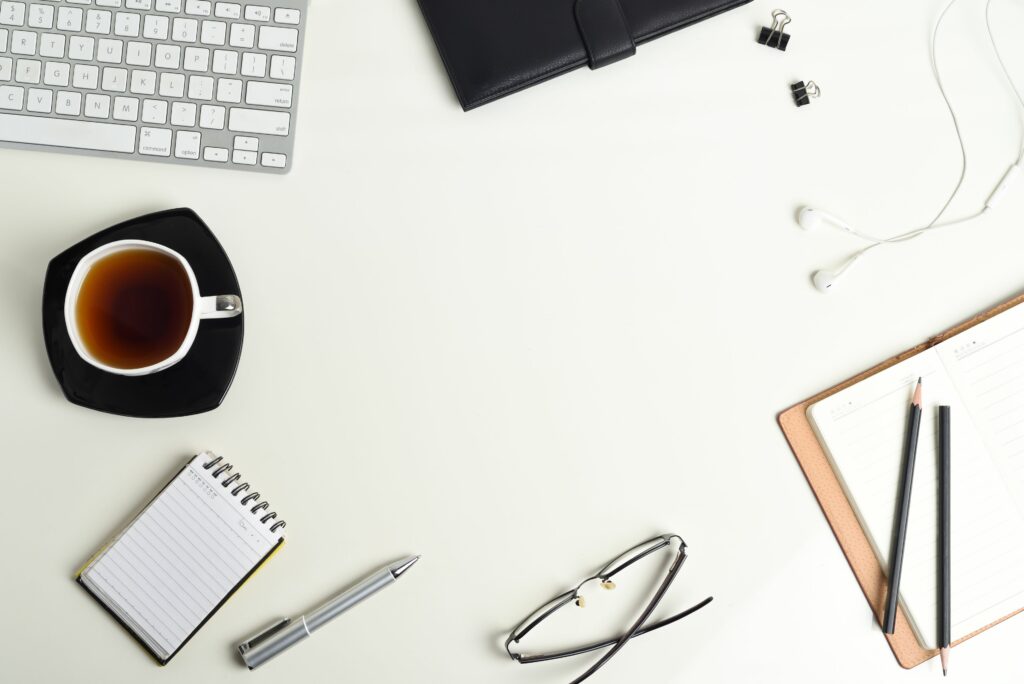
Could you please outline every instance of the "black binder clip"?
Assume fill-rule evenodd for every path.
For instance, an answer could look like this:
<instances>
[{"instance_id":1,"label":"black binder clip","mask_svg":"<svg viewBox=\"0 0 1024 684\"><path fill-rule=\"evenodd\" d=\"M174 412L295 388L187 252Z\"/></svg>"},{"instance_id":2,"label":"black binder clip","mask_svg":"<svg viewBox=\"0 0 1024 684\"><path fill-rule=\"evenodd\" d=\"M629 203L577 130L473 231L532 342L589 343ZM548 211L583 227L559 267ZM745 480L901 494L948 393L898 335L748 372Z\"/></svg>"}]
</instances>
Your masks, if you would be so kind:
<instances>
[{"instance_id":1,"label":"black binder clip","mask_svg":"<svg viewBox=\"0 0 1024 684\"><path fill-rule=\"evenodd\" d=\"M771 27L762 27L757 40L760 44L783 51L787 49L788 44L790 40L790 35L784 32L785 26L791 23L791 17L783 10L779 9L772 12L772 16L773 22Z\"/></svg>"},{"instance_id":2,"label":"black binder clip","mask_svg":"<svg viewBox=\"0 0 1024 684\"><path fill-rule=\"evenodd\" d=\"M820 96L821 90L814 81L800 81L791 85L791 89L796 105L800 107L810 104L810 98L816 98Z\"/></svg>"}]
</instances>

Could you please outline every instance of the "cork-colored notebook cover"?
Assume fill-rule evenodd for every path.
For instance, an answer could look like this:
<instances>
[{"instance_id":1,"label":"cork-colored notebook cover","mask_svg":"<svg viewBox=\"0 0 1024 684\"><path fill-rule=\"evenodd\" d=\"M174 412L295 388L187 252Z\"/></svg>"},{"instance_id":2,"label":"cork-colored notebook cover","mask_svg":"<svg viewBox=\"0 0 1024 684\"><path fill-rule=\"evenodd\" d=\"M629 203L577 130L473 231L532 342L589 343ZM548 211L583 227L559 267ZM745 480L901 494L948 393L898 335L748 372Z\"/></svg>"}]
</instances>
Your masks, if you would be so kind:
<instances>
[{"instance_id":1,"label":"cork-colored notebook cover","mask_svg":"<svg viewBox=\"0 0 1024 684\"><path fill-rule=\"evenodd\" d=\"M887 583L885 572L878 560L846 494L810 423L807 412L810 406L873 375L922 352L980 323L1024 302L1024 294L977 316L923 343L788 409L779 415L779 423L852 569L861 588L880 624L883 617ZM903 610L898 608L896 633L885 636L899 664L905 668L912 668L937 655L939 651L924 648L919 643ZM1023 606L1019 609L960 639L952 645L961 643L1024 610Z\"/></svg>"}]
</instances>

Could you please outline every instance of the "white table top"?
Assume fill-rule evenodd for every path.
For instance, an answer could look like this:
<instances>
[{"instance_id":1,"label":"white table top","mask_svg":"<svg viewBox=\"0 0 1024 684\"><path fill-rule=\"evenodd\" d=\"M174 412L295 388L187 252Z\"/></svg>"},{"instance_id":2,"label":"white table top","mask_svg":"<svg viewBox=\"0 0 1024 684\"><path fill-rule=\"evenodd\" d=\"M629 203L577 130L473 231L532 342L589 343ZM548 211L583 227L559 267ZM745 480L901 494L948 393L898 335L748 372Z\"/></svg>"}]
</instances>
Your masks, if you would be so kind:
<instances>
[{"instance_id":1,"label":"white table top","mask_svg":"<svg viewBox=\"0 0 1024 684\"><path fill-rule=\"evenodd\" d=\"M1 500L6 550L0 568L4 681L206 682L565 682L590 661L519 667L501 652L498 639L527 611L632 542L665 530L683 534L692 552L672 605L714 594L716 601L700 614L627 647L594 682L925 682L940 676L936 661L904 673L897 665L775 421L777 411L1018 292L1024 201L1019 192L983 221L875 254L826 298L811 289L809 273L842 260L859 243L834 231L806 235L793 222L797 207L812 202L868 229L893 233L928 221L941 205L960 171L958 149L927 60L928 37L941 0L844 4L791 0L791 49L781 54L754 43L772 7L760 2L641 47L636 57L597 72L583 70L465 115L459 109L414 0L398 2L316 2L311 10L294 172L285 177L0 150L0 412L6 457ZM176 206L191 206L208 222L233 258L247 302L247 334L241 368L224 406L205 416L154 422L97 414L65 402L46 363L38 307L46 261L72 243L125 218ZM266 490L289 523L289 543L164 670L159 669L70 579L77 568L189 454L208 448L223 453ZM969 174L951 215L975 212L1013 159L1022 129L985 41L981 7L963 2L945 28L940 58L968 140ZM378 565L415 551L424 558L403 580L289 654L250 675L231 652L238 640L274 618L301 611ZM955 649L951 676L976 683L1021 681L1022 617ZM1011 69L1024 82L1024 8L996 0L996 26ZM800 78L818 81L824 94L808 108L794 108L787 86Z\"/></svg>"}]
</instances>

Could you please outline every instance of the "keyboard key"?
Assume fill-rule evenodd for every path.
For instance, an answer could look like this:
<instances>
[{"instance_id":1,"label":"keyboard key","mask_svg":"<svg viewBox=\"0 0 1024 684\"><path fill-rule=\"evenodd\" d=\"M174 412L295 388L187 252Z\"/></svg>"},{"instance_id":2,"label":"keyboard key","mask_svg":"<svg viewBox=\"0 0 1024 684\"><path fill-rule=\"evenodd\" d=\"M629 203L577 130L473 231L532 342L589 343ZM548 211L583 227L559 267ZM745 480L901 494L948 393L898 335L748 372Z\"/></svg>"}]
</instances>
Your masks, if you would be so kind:
<instances>
[{"instance_id":1,"label":"keyboard key","mask_svg":"<svg viewBox=\"0 0 1024 684\"><path fill-rule=\"evenodd\" d=\"M248 5L245 9L245 19L249 21L259 21L263 22L270 21L271 15L271 8L266 6L260 6Z\"/></svg>"},{"instance_id":2,"label":"keyboard key","mask_svg":"<svg viewBox=\"0 0 1024 684\"><path fill-rule=\"evenodd\" d=\"M95 89L98 87L99 73L99 68L94 65L77 64L74 68L72 86L78 89Z\"/></svg>"},{"instance_id":3,"label":"keyboard key","mask_svg":"<svg viewBox=\"0 0 1024 684\"><path fill-rule=\"evenodd\" d=\"M114 30L115 35L126 37L138 37L140 33L141 19L141 15L134 13L118 12L115 17Z\"/></svg>"},{"instance_id":4,"label":"keyboard key","mask_svg":"<svg viewBox=\"0 0 1024 684\"><path fill-rule=\"evenodd\" d=\"M172 125L183 127L192 127L196 126L197 104L186 102L176 102L171 104L171 113L170 120Z\"/></svg>"},{"instance_id":5,"label":"keyboard key","mask_svg":"<svg viewBox=\"0 0 1024 684\"><path fill-rule=\"evenodd\" d=\"M160 94L162 97L175 98L183 98L184 94L186 79L184 75L175 73L165 73L160 75Z\"/></svg>"},{"instance_id":6,"label":"keyboard key","mask_svg":"<svg viewBox=\"0 0 1024 684\"><path fill-rule=\"evenodd\" d=\"M169 17L157 15L146 15L143 24L143 37L152 40L167 40L169 33L170 21Z\"/></svg>"},{"instance_id":7,"label":"keyboard key","mask_svg":"<svg viewBox=\"0 0 1024 684\"><path fill-rule=\"evenodd\" d=\"M209 70L210 50L206 48L186 47L184 53L184 59L183 68L188 71L197 71L204 72Z\"/></svg>"},{"instance_id":8,"label":"keyboard key","mask_svg":"<svg viewBox=\"0 0 1024 684\"><path fill-rule=\"evenodd\" d=\"M52 86L67 87L70 82L70 65L65 63L53 62L47 62L44 67L44 75L43 80L44 84Z\"/></svg>"},{"instance_id":9,"label":"keyboard key","mask_svg":"<svg viewBox=\"0 0 1024 684\"><path fill-rule=\"evenodd\" d=\"M125 0L125 7L128 9L134 9L147 11L152 9L153 5L152 0Z\"/></svg>"},{"instance_id":10,"label":"keyboard key","mask_svg":"<svg viewBox=\"0 0 1024 684\"><path fill-rule=\"evenodd\" d=\"M232 159L233 163L243 165L248 165L252 166L256 165L258 153L249 151L236 150L233 152Z\"/></svg>"},{"instance_id":11,"label":"keyboard key","mask_svg":"<svg viewBox=\"0 0 1024 684\"><path fill-rule=\"evenodd\" d=\"M248 24L242 24L233 23L230 29L229 46L240 48L253 48L255 45L256 27Z\"/></svg>"},{"instance_id":12,"label":"keyboard key","mask_svg":"<svg viewBox=\"0 0 1024 684\"><path fill-rule=\"evenodd\" d=\"M39 60L20 59L17 62L15 72L15 81L28 84L39 84L41 79L42 65Z\"/></svg>"},{"instance_id":13,"label":"keyboard key","mask_svg":"<svg viewBox=\"0 0 1024 684\"><path fill-rule=\"evenodd\" d=\"M121 68L107 67L103 69L102 82L102 89L106 91L123 93L127 91L128 83L128 70Z\"/></svg>"},{"instance_id":14,"label":"keyboard key","mask_svg":"<svg viewBox=\"0 0 1024 684\"><path fill-rule=\"evenodd\" d=\"M214 78L206 76L190 76L189 82L188 98L192 100L210 101L213 100L214 90Z\"/></svg>"},{"instance_id":15,"label":"keyboard key","mask_svg":"<svg viewBox=\"0 0 1024 684\"><path fill-rule=\"evenodd\" d=\"M156 0L156 4L155 9L158 11L172 13L177 13L181 11L182 7L181 0Z\"/></svg>"},{"instance_id":16,"label":"keyboard key","mask_svg":"<svg viewBox=\"0 0 1024 684\"><path fill-rule=\"evenodd\" d=\"M69 43L68 55L71 60L92 61L94 55L95 39L90 37L76 36L72 36Z\"/></svg>"},{"instance_id":17,"label":"keyboard key","mask_svg":"<svg viewBox=\"0 0 1024 684\"><path fill-rule=\"evenodd\" d=\"M222 163L226 163L228 160L229 151L227 149L216 147L205 147L203 157L205 161Z\"/></svg>"},{"instance_id":18,"label":"keyboard key","mask_svg":"<svg viewBox=\"0 0 1024 684\"><path fill-rule=\"evenodd\" d=\"M296 60L294 57L282 55L272 55L270 62L270 77L274 79L285 80L293 80L295 76L296 64Z\"/></svg>"},{"instance_id":19,"label":"keyboard key","mask_svg":"<svg viewBox=\"0 0 1024 684\"><path fill-rule=\"evenodd\" d=\"M202 22L200 42L204 44L224 46L225 44L227 32L227 24L224 22L208 20Z\"/></svg>"},{"instance_id":20,"label":"keyboard key","mask_svg":"<svg viewBox=\"0 0 1024 684\"><path fill-rule=\"evenodd\" d=\"M160 125L167 124L168 103L165 101L148 99L143 102L142 115L142 122Z\"/></svg>"},{"instance_id":21,"label":"keyboard key","mask_svg":"<svg viewBox=\"0 0 1024 684\"><path fill-rule=\"evenodd\" d=\"M172 39L179 42L196 42L198 35L199 23L197 19L181 18L175 18L172 27Z\"/></svg>"},{"instance_id":22,"label":"keyboard key","mask_svg":"<svg viewBox=\"0 0 1024 684\"><path fill-rule=\"evenodd\" d=\"M207 17L210 16L212 12L212 2L205 0L187 0L185 6L185 14Z\"/></svg>"},{"instance_id":23,"label":"keyboard key","mask_svg":"<svg viewBox=\"0 0 1024 684\"><path fill-rule=\"evenodd\" d=\"M0 140L9 142L48 145L70 148L126 153L135 152L135 127L128 125L22 116L0 115ZM0 94L0 107L4 101Z\"/></svg>"},{"instance_id":24,"label":"keyboard key","mask_svg":"<svg viewBox=\"0 0 1024 684\"><path fill-rule=\"evenodd\" d=\"M155 64L156 67L164 69L177 69L180 67L181 53L181 47L173 45L161 44L156 47Z\"/></svg>"},{"instance_id":25,"label":"keyboard key","mask_svg":"<svg viewBox=\"0 0 1024 684\"><path fill-rule=\"evenodd\" d=\"M297 25L300 23L301 14L300 10L295 9L277 8L275 11L275 23Z\"/></svg>"},{"instance_id":26,"label":"keyboard key","mask_svg":"<svg viewBox=\"0 0 1024 684\"><path fill-rule=\"evenodd\" d=\"M242 75L250 77L263 78L266 76L267 61L267 55L256 53L245 53L243 54L241 71Z\"/></svg>"},{"instance_id":27,"label":"keyboard key","mask_svg":"<svg viewBox=\"0 0 1024 684\"><path fill-rule=\"evenodd\" d=\"M25 23L26 6L24 2L15 2L7 0L0 2L0 25L15 26L23 26Z\"/></svg>"},{"instance_id":28,"label":"keyboard key","mask_svg":"<svg viewBox=\"0 0 1024 684\"><path fill-rule=\"evenodd\" d=\"M291 114L285 112L277 112L246 109L237 107L230 110L228 129L234 132L285 136L289 134Z\"/></svg>"},{"instance_id":29,"label":"keyboard key","mask_svg":"<svg viewBox=\"0 0 1024 684\"><path fill-rule=\"evenodd\" d=\"M62 91L57 94L56 113L60 115L79 116L81 112L82 93L70 91Z\"/></svg>"},{"instance_id":30,"label":"keyboard key","mask_svg":"<svg viewBox=\"0 0 1024 684\"><path fill-rule=\"evenodd\" d=\"M13 54L31 56L36 54L37 34L33 32L21 31L12 31L11 38L10 52Z\"/></svg>"},{"instance_id":31,"label":"keyboard key","mask_svg":"<svg viewBox=\"0 0 1024 684\"><path fill-rule=\"evenodd\" d=\"M84 116L92 118L109 118L111 100L109 96L100 94L90 93L85 96L85 101Z\"/></svg>"},{"instance_id":32,"label":"keyboard key","mask_svg":"<svg viewBox=\"0 0 1024 684\"><path fill-rule=\"evenodd\" d=\"M249 105L290 108L292 104L292 86L290 85L251 81L247 83L245 103Z\"/></svg>"},{"instance_id":33,"label":"keyboard key","mask_svg":"<svg viewBox=\"0 0 1024 684\"><path fill-rule=\"evenodd\" d=\"M134 122L138 120L139 110L139 99L130 97L115 97L114 102L113 119L121 121L127 121Z\"/></svg>"},{"instance_id":34,"label":"keyboard key","mask_svg":"<svg viewBox=\"0 0 1024 684\"><path fill-rule=\"evenodd\" d=\"M255 137L243 136L235 136L233 140L233 147L235 150L252 151L258 151L259 145L259 139Z\"/></svg>"},{"instance_id":35,"label":"keyboard key","mask_svg":"<svg viewBox=\"0 0 1024 684\"><path fill-rule=\"evenodd\" d=\"M241 16L241 5L236 3L224 2L217 2L215 8L215 14L218 18L233 19L239 19Z\"/></svg>"},{"instance_id":36,"label":"keyboard key","mask_svg":"<svg viewBox=\"0 0 1024 684\"><path fill-rule=\"evenodd\" d=\"M213 53L212 71L217 74L226 75L235 75L238 71L239 54L237 52L228 50L215 50Z\"/></svg>"},{"instance_id":37,"label":"keyboard key","mask_svg":"<svg viewBox=\"0 0 1024 684\"><path fill-rule=\"evenodd\" d=\"M40 56L59 59L64 57L66 41L66 36L62 34L56 34L49 33L41 35L39 46L39 52Z\"/></svg>"},{"instance_id":38,"label":"keyboard key","mask_svg":"<svg viewBox=\"0 0 1024 684\"><path fill-rule=\"evenodd\" d=\"M128 41L125 58L125 63L131 66L149 67L151 63L153 45L149 43L133 41Z\"/></svg>"},{"instance_id":39,"label":"keyboard key","mask_svg":"<svg viewBox=\"0 0 1024 684\"><path fill-rule=\"evenodd\" d=\"M96 60L100 62L107 63L117 64L121 63L124 45L123 41L112 39L100 39L98 42Z\"/></svg>"},{"instance_id":40,"label":"keyboard key","mask_svg":"<svg viewBox=\"0 0 1024 684\"><path fill-rule=\"evenodd\" d=\"M201 147L201 134L197 132L185 131L180 131L176 134L175 157L186 159L199 159Z\"/></svg>"},{"instance_id":41,"label":"keyboard key","mask_svg":"<svg viewBox=\"0 0 1024 684\"><path fill-rule=\"evenodd\" d=\"M100 34L105 35L111 33L112 13L106 10L88 10L86 14L85 31L89 33Z\"/></svg>"},{"instance_id":42,"label":"keyboard key","mask_svg":"<svg viewBox=\"0 0 1024 684\"><path fill-rule=\"evenodd\" d=\"M260 28L259 35L259 49L270 51L289 52L293 53L297 51L298 35L298 29L284 28L272 26L265 26Z\"/></svg>"},{"instance_id":43,"label":"keyboard key","mask_svg":"<svg viewBox=\"0 0 1024 684\"><path fill-rule=\"evenodd\" d=\"M82 30L82 25L84 12L81 8L63 7L59 7L57 13L57 29L69 32L78 32Z\"/></svg>"},{"instance_id":44,"label":"keyboard key","mask_svg":"<svg viewBox=\"0 0 1024 684\"><path fill-rule=\"evenodd\" d=\"M50 29L53 27L55 15L55 8L51 5L33 4L29 7L28 20L28 25L33 28Z\"/></svg>"},{"instance_id":45,"label":"keyboard key","mask_svg":"<svg viewBox=\"0 0 1024 684\"><path fill-rule=\"evenodd\" d=\"M222 130L224 128L226 113L226 108L222 106L212 105L201 105L200 112L199 126L202 128Z\"/></svg>"},{"instance_id":46,"label":"keyboard key","mask_svg":"<svg viewBox=\"0 0 1024 684\"><path fill-rule=\"evenodd\" d=\"M9 33L8 29L4 29L0 28L0 53L5 52L8 46L8 39Z\"/></svg>"},{"instance_id":47,"label":"keyboard key","mask_svg":"<svg viewBox=\"0 0 1024 684\"><path fill-rule=\"evenodd\" d=\"M243 84L241 80L223 78L218 80L217 91L217 101L237 104L241 102Z\"/></svg>"},{"instance_id":48,"label":"keyboard key","mask_svg":"<svg viewBox=\"0 0 1024 684\"><path fill-rule=\"evenodd\" d=\"M285 168L287 163L287 157L285 154L271 153L263 153L261 157L261 164L266 167L273 168Z\"/></svg>"},{"instance_id":49,"label":"keyboard key","mask_svg":"<svg viewBox=\"0 0 1024 684\"><path fill-rule=\"evenodd\" d=\"M139 153L144 155L170 157L172 131L168 129L163 129L147 127L143 127L140 132L139 149ZM158 4L161 0L157 0Z\"/></svg>"},{"instance_id":50,"label":"keyboard key","mask_svg":"<svg viewBox=\"0 0 1024 684\"><path fill-rule=\"evenodd\" d=\"M135 94L146 95L151 95L155 94L157 80L157 76L156 72L143 70L133 70L131 76L130 91Z\"/></svg>"},{"instance_id":51,"label":"keyboard key","mask_svg":"<svg viewBox=\"0 0 1024 684\"><path fill-rule=\"evenodd\" d=\"M9 57L0 57L0 81L10 81L13 77L13 59Z\"/></svg>"},{"instance_id":52,"label":"keyboard key","mask_svg":"<svg viewBox=\"0 0 1024 684\"><path fill-rule=\"evenodd\" d=\"M53 106L53 91L46 89L29 88L28 92L27 111L35 113L47 114L51 113Z\"/></svg>"},{"instance_id":53,"label":"keyboard key","mask_svg":"<svg viewBox=\"0 0 1024 684\"><path fill-rule=\"evenodd\" d=\"M0 109L19 111L23 108L25 89L18 86L0 86ZM0 126L0 139L3 139L4 131ZM0 116L0 123L1 125L6 117Z\"/></svg>"}]
</instances>

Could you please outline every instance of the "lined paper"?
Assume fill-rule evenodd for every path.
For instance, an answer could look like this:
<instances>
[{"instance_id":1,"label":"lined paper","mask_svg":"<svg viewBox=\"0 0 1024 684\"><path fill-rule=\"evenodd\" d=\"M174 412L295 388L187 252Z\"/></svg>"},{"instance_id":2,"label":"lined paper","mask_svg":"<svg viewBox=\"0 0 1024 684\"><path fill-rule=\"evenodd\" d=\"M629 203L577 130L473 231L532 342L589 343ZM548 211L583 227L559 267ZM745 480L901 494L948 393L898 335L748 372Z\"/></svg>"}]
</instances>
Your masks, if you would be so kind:
<instances>
[{"instance_id":1,"label":"lined paper","mask_svg":"<svg viewBox=\"0 0 1024 684\"><path fill-rule=\"evenodd\" d=\"M230 592L276 546L277 540L249 509L253 504L243 507L239 497L235 497L202 466L211 455L203 455L195 458L82 574L82 580L124 621L165 659L171 656Z\"/></svg>"},{"instance_id":2,"label":"lined paper","mask_svg":"<svg viewBox=\"0 0 1024 684\"><path fill-rule=\"evenodd\" d=\"M938 621L938 498L937 407L943 403L952 407L952 638L956 640L1024 606L1024 307L1018 306L922 353L873 376L810 407L810 419L856 511L883 568L887 568L894 527L908 411L917 377L923 377L924 403L899 599L923 647L936 648Z\"/></svg>"}]
</instances>

